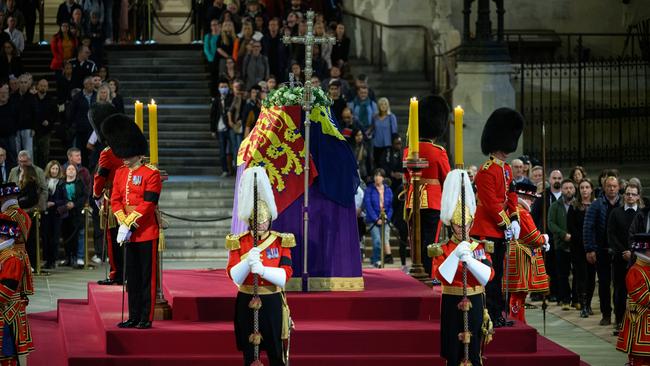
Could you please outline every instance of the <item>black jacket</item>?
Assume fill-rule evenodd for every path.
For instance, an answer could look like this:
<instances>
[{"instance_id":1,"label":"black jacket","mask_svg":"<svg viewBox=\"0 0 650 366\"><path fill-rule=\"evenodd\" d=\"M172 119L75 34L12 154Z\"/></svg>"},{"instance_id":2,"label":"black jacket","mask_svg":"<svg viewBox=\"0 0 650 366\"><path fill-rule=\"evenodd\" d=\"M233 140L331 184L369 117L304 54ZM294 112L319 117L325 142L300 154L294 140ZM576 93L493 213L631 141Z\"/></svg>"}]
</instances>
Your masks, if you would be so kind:
<instances>
[{"instance_id":1,"label":"black jacket","mask_svg":"<svg viewBox=\"0 0 650 366\"><path fill-rule=\"evenodd\" d=\"M36 107L35 114L35 129L36 135L42 136L51 132L58 117L58 108L54 97L48 94L42 99L37 95L35 95L35 103ZM48 126L43 126L43 121L48 121Z\"/></svg>"},{"instance_id":2,"label":"black jacket","mask_svg":"<svg viewBox=\"0 0 650 366\"><path fill-rule=\"evenodd\" d=\"M81 6L75 2L74 1L69 11L65 1L61 3L58 9L56 19L57 25L61 25L61 23L66 22L70 22L72 17L72 13L76 8L81 9Z\"/></svg>"},{"instance_id":3,"label":"black jacket","mask_svg":"<svg viewBox=\"0 0 650 366\"><path fill-rule=\"evenodd\" d=\"M11 98L15 100L18 117L16 129L19 130L34 130L36 127L36 97L28 91L28 92L22 95L18 93L14 94Z\"/></svg>"},{"instance_id":4,"label":"black jacket","mask_svg":"<svg viewBox=\"0 0 650 366\"><path fill-rule=\"evenodd\" d=\"M94 91L91 97L91 103L89 103L84 94L82 90L74 96L70 105L69 118L70 123L77 133L83 132L84 133L92 133L92 127L88 119L88 111L96 99L96 94Z\"/></svg>"},{"instance_id":5,"label":"black jacket","mask_svg":"<svg viewBox=\"0 0 650 366\"><path fill-rule=\"evenodd\" d=\"M623 251L630 250L629 241L628 243L630 226L638 210L627 212L624 206L621 206L614 208L610 214L607 225L607 233L610 252L616 256L621 256Z\"/></svg>"},{"instance_id":6,"label":"black jacket","mask_svg":"<svg viewBox=\"0 0 650 366\"><path fill-rule=\"evenodd\" d=\"M232 93L228 93L225 97L222 105L220 95L213 99L211 107L210 116L210 130L215 133L217 132L218 124L220 118L223 117L223 122L228 130L229 129L228 124L227 112L232 104L234 97Z\"/></svg>"},{"instance_id":7,"label":"black jacket","mask_svg":"<svg viewBox=\"0 0 650 366\"><path fill-rule=\"evenodd\" d=\"M18 116L17 111L15 107L15 103L10 99L6 104L0 106L0 116L2 116L2 123L0 123L0 137L8 137L15 134Z\"/></svg>"},{"instance_id":8,"label":"black jacket","mask_svg":"<svg viewBox=\"0 0 650 366\"><path fill-rule=\"evenodd\" d=\"M638 233L646 233L650 232L650 206L647 206L638 210L636 215L635 215L629 228L628 245L632 243L633 236Z\"/></svg>"}]
</instances>

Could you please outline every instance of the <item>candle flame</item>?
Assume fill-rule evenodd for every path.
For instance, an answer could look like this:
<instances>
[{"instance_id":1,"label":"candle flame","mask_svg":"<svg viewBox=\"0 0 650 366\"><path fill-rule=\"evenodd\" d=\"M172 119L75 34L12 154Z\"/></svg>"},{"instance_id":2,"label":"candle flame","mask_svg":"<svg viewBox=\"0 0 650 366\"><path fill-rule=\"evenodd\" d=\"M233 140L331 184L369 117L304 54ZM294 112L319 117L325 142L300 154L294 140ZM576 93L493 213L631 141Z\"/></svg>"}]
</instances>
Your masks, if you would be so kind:
<instances>
[{"instance_id":1,"label":"candle flame","mask_svg":"<svg viewBox=\"0 0 650 366\"><path fill-rule=\"evenodd\" d=\"M135 103L137 104L141 104L142 103L138 100L137 99Z\"/></svg>"},{"instance_id":2,"label":"candle flame","mask_svg":"<svg viewBox=\"0 0 650 366\"><path fill-rule=\"evenodd\" d=\"M410 100L411 101L417 102L418 101L417 97L413 96L415 97L411 97Z\"/></svg>"},{"instance_id":3,"label":"candle flame","mask_svg":"<svg viewBox=\"0 0 650 366\"><path fill-rule=\"evenodd\" d=\"M154 99L151 99L151 103L149 103L155 105L156 104Z\"/></svg>"}]
</instances>

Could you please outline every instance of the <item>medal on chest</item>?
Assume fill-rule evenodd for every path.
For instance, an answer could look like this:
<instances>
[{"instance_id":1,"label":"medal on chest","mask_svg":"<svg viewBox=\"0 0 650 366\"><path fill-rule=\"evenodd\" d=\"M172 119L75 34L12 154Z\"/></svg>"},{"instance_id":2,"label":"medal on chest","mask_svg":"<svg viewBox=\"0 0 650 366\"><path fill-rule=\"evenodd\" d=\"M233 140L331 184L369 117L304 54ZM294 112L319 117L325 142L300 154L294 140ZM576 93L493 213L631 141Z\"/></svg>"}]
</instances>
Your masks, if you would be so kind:
<instances>
[{"instance_id":1,"label":"medal on chest","mask_svg":"<svg viewBox=\"0 0 650 366\"><path fill-rule=\"evenodd\" d=\"M132 178L132 184L136 186L137 186L141 185L142 181L142 176L134 175Z\"/></svg>"},{"instance_id":2,"label":"medal on chest","mask_svg":"<svg viewBox=\"0 0 650 366\"><path fill-rule=\"evenodd\" d=\"M267 259L274 259L279 258L279 248L270 248L266 250L266 255Z\"/></svg>"}]
</instances>

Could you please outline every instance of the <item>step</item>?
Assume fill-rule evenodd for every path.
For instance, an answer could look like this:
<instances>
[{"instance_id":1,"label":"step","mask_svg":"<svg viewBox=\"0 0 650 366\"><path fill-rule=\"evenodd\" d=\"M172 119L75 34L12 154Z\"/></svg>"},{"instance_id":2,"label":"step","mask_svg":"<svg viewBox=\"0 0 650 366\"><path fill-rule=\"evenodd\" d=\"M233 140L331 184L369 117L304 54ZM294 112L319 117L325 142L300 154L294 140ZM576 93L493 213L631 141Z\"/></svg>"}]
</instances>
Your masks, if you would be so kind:
<instances>
[{"instance_id":1,"label":"step","mask_svg":"<svg viewBox=\"0 0 650 366\"><path fill-rule=\"evenodd\" d=\"M216 167L218 163L218 157L216 153L214 155L209 157L203 156L189 156L185 157L181 156L170 156L160 155L159 160L159 164L164 168L167 166L198 166L196 165L205 166L211 166Z\"/></svg>"},{"instance_id":2,"label":"step","mask_svg":"<svg viewBox=\"0 0 650 366\"><path fill-rule=\"evenodd\" d=\"M192 88L208 90L210 85L208 80L180 81L152 81L148 80L136 81L124 81L120 80L120 84L121 88L129 90L129 89L142 88L152 89L167 88Z\"/></svg>"},{"instance_id":3,"label":"step","mask_svg":"<svg viewBox=\"0 0 650 366\"><path fill-rule=\"evenodd\" d=\"M199 238L174 238L166 239L166 247L171 249L182 250L192 250L201 249L215 251L215 253L211 256L227 258L227 251L225 247L225 238L227 234L220 237L213 236L211 239Z\"/></svg>"},{"instance_id":4,"label":"step","mask_svg":"<svg viewBox=\"0 0 650 366\"><path fill-rule=\"evenodd\" d=\"M219 229L214 228L212 229L198 230L182 228L177 228L171 227L165 230L165 236L167 239L190 238L194 239L203 238L214 239L225 238L226 235L230 234L229 224L228 227L219 228Z\"/></svg>"},{"instance_id":5,"label":"step","mask_svg":"<svg viewBox=\"0 0 650 366\"><path fill-rule=\"evenodd\" d=\"M122 87L122 93L132 95L149 95L172 96L204 97L209 96L209 91L207 87L196 88L169 87L159 88L143 88L140 85L137 89L126 87ZM153 92L156 94L151 94Z\"/></svg>"},{"instance_id":6,"label":"step","mask_svg":"<svg viewBox=\"0 0 650 366\"><path fill-rule=\"evenodd\" d=\"M209 166L193 166L175 165L171 165L163 167L168 171L170 175L183 176L198 176L219 175L222 173L221 168L216 164Z\"/></svg>"},{"instance_id":7,"label":"step","mask_svg":"<svg viewBox=\"0 0 650 366\"><path fill-rule=\"evenodd\" d=\"M198 261L204 260L209 261L222 261L228 259L228 252L225 248L221 249L205 249L195 248L191 249L183 248L167 248L164 253L164 258L169 259L181 259L185 260L190 259ZM223 241L220 246L223 247ZM214 263L209 265L215 265Z\"/></svg>"},{"instance_id":8,"label":"step","mask_svg":"<svg viewBox=\"0 0 650 366\"><path fill-rule=\"evenodd\" d=\"M169 73L175 74L180 73L185 73L187 76L195 73L201 73L208 74L207 66L201 65L186 64L172 65L156 65L152 66L142 65L116 65L110 64L111 73L118 75L123 75L130 74L128 75L141 74L153 74L166 75Z\"/></svg>"},{"instance_id":9,"label":"step","mask_svg":"<svg viewBox=\"0 0 650 366\"><path fill-rule=\"evenodd\" d=\"M169 147L163 146L167 144L165 141L159 141L159 153L160 159L164 159L168 157L182 156L182 157L190 159L195 157L198 158L212 158L217 159L219 156L219 148L216 146L201 145L197 144L193 144L192 148L173 147ZM211 145L215 143L213 142Z\"/></svg>"},{"instance_id":10,"label":"step","mask_svg":"<svg viewBox=\"0 0 650 366\"><path fill-rule=\"evenodd\" d=\"M114 57L118 55L112 51L107 59L111 66L111 69L121 66L181 66L196 65L205 67L206 62L204 58L198 57L199 55L195 53L189 54L183 57L123 57L121 54L120 57Z\"/></svg>"},{"instance_id":11,"label":"step","mask_svg":"<svg viewBox=\"0 0 650 366\"><path fill-rule=\"evenodd\" d=\"M169 196L164 195L161 197L159 207L168 211L173 214L175 209L180 209L191 208L197 210L205 208L222 207L232 207L233 197L232 192L227 192L230 194L219 199L213 199L209 200L205 199L170 199Z\"/></svg>"},{"instance_id":12,"label":"step","mask_svg":"<svg viewBox=\"0 0 650 366\"><path fill-rule=\"evenodd\" d=\"M202 81L209 82L209 73L205 72L183 73L170 73L144 72L124 72L120 73L111 71L112 72L111 76L116 78L121 81L136 81L140 80L153 81Z\"/></svg>"}]
</instances>

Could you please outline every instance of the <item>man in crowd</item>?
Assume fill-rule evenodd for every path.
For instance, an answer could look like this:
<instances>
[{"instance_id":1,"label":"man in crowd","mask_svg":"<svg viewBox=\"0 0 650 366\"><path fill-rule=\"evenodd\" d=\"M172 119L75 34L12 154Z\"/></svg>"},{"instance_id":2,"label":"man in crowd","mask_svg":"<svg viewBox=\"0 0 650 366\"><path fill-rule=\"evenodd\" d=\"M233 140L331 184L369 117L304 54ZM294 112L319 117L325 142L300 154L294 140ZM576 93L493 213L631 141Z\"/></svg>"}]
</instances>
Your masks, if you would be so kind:
<instances>
[{"instance_id":1,"label":"man in crowd","mask_svg":"<svg viewBox=\"0 0 650 366\"><path fill-rule=\"evenodd\" d=\"M25 150L29 151L30 155L33 153L33 134L35 129L36 119L35 111L36 109L36 98L30 91L32 84L32 78L30 74L23 74L18 78L19 82L19 88L18 92L14 97L17 109L18 117L18 123L16 129L16 150Z\"/></svg>"},{"instance_id":2,"label":"man in crowd","mask_svg":"<svg viewBox=\"0 0 650 366\"><path fill-rule=\"evenodd\" d=\"M358 121L363 131L367 131L372 124L372 117L378 113L377 104L369 98L368 91L368 87L362 85L357 92L357 96L348 103L348 106L351 110L354 116Z\"/></svg>"},{"instance_id":3,"label":"man in crowd","mask_svg":"<svg viewBox=\"0 0 650 366\"><path fill-rule=\"evenodd\" d=\"M610 288L611 286L611 263L610 244L608 239L607 224L609 216L613 209L618 206L620 201L619 190L619 181L617 177L611 176L605 179L605 189L604 194L597 198L590 206L585 215L583 230L583 237L587 262L592 265L596 265L596 269L598 277L598 289L602 318L599 324L604 326L611 324L612 300Z\"/></svg>"},{"instance_id":4,"label":"man in crowd","mask_svg":"<svg viewBox=\"0 0 650 366\"><path fill-rule=\"evenodd\" d=\"M511 165L513 172L513 181L516 183L530 183L530 179L528 177L525 173L525 167L524 162L520 159L514 159L511 161Z\"/></svg>"},{"instance_id":5,"label":"man in crowd","mask_svg":"<svg viewBox=\"0 0 650 366\"><path fill-rule=\"evenodd\" d=\"M338 81L340 84L340 93L344 96L349 95L350 91L350 86L347 80L341 77L341 72L340 68L336 66L332 66L330 69L329 77L324 79L321 84L324 89L331 85L331 81Z\"/></svg>"},{"instance_id":6,"label":"man in crowd","mask_svg":"<svg viewBox=\"0 0 650 366\"><path fill-rule=\"evenodd\" d=\"M346 107L342 110L341 115L340 125L339 129L342 135L350 142L354 141L353 132L358 129L361 130L361 127L358 122L355 118L350 108Z\"/></svg>"},{"instance_id":7,"label":"man in crowd","mask_svg":"<svg viewBox=\"0 0 650 366\"><path fill-rule=\"evenodd\" d=\"M570 251L571 235L567 230L567 213L575 195L575 186L572 180L568 179L564 179L561 183L561 197L551 204L549 208L547 221L549 232L552 235L556 258L557 281L555 285L557 290L557 299L562 305L562 310L570 310L570 304L578 304L579 302L576 295L569 285L569 276L571 269L571 258Z\"/></svg>"},{"instance_id":8,"label":"man in crowd","mask_svg":"<svg viewBox=\"0 0 650 366\"><path fill-rule=\"evenodd\" d=\"M547 272L550 278L550 290L549 301L559 301L558 296L558 290L557 286L558 280L557 275L556 260L555 256L556 252L554 247L555 239L548 228L548 223L544 219L544 211L548 215L549 209L551 204L561 197L562 193L562 189L563 174L558 170L552 170L549 175L548 180L549 186L541 196L535 200L531 209L531 213L536 225L544 233L549 234L549 242L551 246L550 250L546 254L545 262ZM539 300L535 296L534 300Z\"/></svg>"},{"instance_id":9,"label":"man in crowd","mask_svg":"<svg viewBox=\"0 0 650 366\"><path fill-rule=\"evenodd\" d=\"M50 143L50 139L54 124L58 116L58 109L55 98L47 93L49 86L47 79L40 79L37 84L35 119L34 150L34 158L36 165L44 166L49 162Z\"/></svg>"},{"instance_id":10,"label":"man in crowd","mask_svg":"<svg viewBox=\"0 0 650 366\"><path fill-rule=\"evenodd\" d=\"M251 53L245 56L242 65L242 78L244 78L246 90L248 90L255 85L269 77L269 63L267 57L261 54L261 43L258 41L251 41Z\"/></svg>"},{"instance_id":11,"label":"man in crowd","mask_svg":"<svg viewBox=\"0 0 650 366\"><path fill-rule=\"evenodd\" d=\"M233 101L234 96L230 91L227 80L223 79L218 81L218 93L217 97L213 99L210 114L210 129L214 138L218 138L221 158L222 176L233 175L233 157L229 145L229 128L227 112Z\"/></svg>"},{"instance_id":12,"label":"man in crowd","mask_svg":"<svg viewBox=\"0 0 650 366\"><path fill-rule=\"evenodd\" d=\"M18 117L15 105L10 99L9 88L8 84L2 84L0 87L0 115L3 116L3 121L0 125L0 146L6 153L6 163L11 167L15 166L16 162L16 136L15 138L16 127L18 123Z\"/></svg>"},{"instance_id":13,"label":"man in crowd","mask_svg":"<svg viewBox=\"0 0 650 366\"><path fill-rule=\"evenodd\" d=\"M607 234L610 250L612 257L612 267L614 294L615 334L616 336L621 327L626 308L627 293L625 285L625 279L631 258L631 254L629 242L630 227L635 216L643 204L641 197L641 186L631 179L624 191L624 204L613 209L607 223Z\"/></svg>"},{"instance_id":14,"label":"man in crowd","mask_svg":"<svg viewBox=\"0 0 650 366\"><path fill-rule=\"evenodd\" d=\"M17 48L19 55L24 51L25 43L24 36L22 32L17 28L17 22L15 16L7 16L7 28L5 31L8 35L11 41Z\"/></svg>"},{"instance_id":15,"label":"man in crowd","mask_svg":"<svg viewBox=\"0 0 650 366\"><path fill-rule=\"evenodd\" d=\"M263 36L262 43L262 53L268 57L269 73L278 77L280 82L285 80L284 76L288 61L288 51L282 40L282 34L280 34L280 20L277 18L272 18L268 24L268 33Z\"/></svg>"},{"instance_id":16,"label":"man in crowd","mask_svg":"<svg viewBox=\"0 0 650 366\"><path fill-rule=\"evenodd\" d=\"M543 188L543 180L544 176L543 167L539 166L535 166L531 168L529 178L532 182L534 184L538 187L538 192L542 192Z\"/></svg>"},{"instance_id":17,"label":"man in crowd","mask_svg":"<svg viewBox=\"0 0 650 366\"><path fill-rule=\"evenodd\" d=\"M72 80L72 84L73 88L80 88L85 87L85 79L93 75L97 70L96 64L91 60L89 59L91 55L91 51L89 47L84 45L80 45L77 51L77 57L71 60L70 63L73 69Z\"/></svg>"},{"instance_id":18,"label":"man in crowd","mask_svg":"<svg viewBox=\"0 0 650 366\"><path fill-rule=\"evenodd\" d=\"M331 110L336 120L340 124L341 119L343 110L347 107L347 102L343 97L341 93L341 84L340 80L333 79L327 87L329 97L332 101Z\"/></svg>"},{"instance_id":19,"label":"man in crowd","mask_svg":"<svg viewBox=\"0 0 650 366\"><path fill-rule=\"evenodd\" d=\"M76 9L80 9L81 11L81 6L74 0L66 0L60 4L58 8L56 20L58 26L65 22L67 23L71 21L73 11Z\"/></svg>"},{"instance_id":20,"label":"man in crowd","mask_svg":"<svg viewBox=\"0 0 650 366\"><path fill-rule=\"evenodd\" d=\"M75 95L72 100L70 107L69 122L74 129L75 133L75 137L74 146L82 150L82 165L87 166L88 164L88 155L86 145L88 139L92 132L92 127L88 119L88 112L96 100L96 93L93 82L92 77L89 76L85 78L83 85L83 90Z\"/></svg>"}]
</instances>

